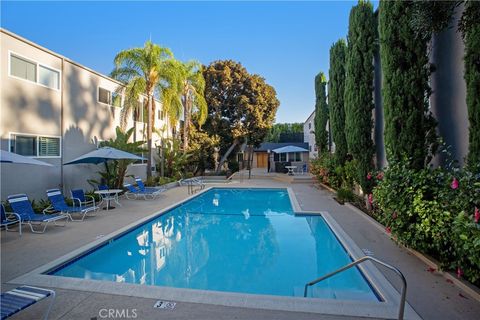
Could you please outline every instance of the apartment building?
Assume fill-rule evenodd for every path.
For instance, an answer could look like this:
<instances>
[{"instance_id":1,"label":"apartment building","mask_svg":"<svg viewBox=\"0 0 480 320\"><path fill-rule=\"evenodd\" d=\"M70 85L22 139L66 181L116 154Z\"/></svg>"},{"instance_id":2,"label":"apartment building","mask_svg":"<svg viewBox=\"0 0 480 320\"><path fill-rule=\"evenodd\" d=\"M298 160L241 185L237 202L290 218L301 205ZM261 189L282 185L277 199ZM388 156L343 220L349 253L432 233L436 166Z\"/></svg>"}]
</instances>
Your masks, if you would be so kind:
<instances>
[{"instance_id":1,"label":"apartment building","mask_svg":"<svg viewBox=\"0 0 480 320\"><path fill-rule=\"evenodd\" d=\"M8 194L26 193L33 199L46 198L45 190L59 186L66 192L73 188L92 189L86 180L98 178L97 172L102 168L95 165L73 165L63 166L62 164L96 148L100 142L115 137L115 128L120 125L120 121L124 97L117 89L123 85L115 80L75 62L4 29L0 29L1 51L0 99L1 107L0 121L1 149L38 159L53 164L53 167L23 165L1 164L1 199L4 200ZM152 143L158 146L171 132L160 103L156 100L155 121L154 127L164 129L162 135L154 134ZM136 127L135 140L142 140L145 127L142 102L140 98L139 107L127 121L126 128ZM144 177L146 172L146 162L130 165L128 173Z\"/></svg>"},{"instance_id":2,"label":"apartment building","mask_svg":"<svg viewBox=\"0 0 480 320\"><path fill-rule=\"evenodd\" d=\"M314 127L315 111L313 111L304 123L303 127L304 141L306 143L308 143L309 154L309 158L312 159L317 157L318 155L317 147L315 143L315 136L314 132L315 128Z\"/></svg>"}]
</instances>

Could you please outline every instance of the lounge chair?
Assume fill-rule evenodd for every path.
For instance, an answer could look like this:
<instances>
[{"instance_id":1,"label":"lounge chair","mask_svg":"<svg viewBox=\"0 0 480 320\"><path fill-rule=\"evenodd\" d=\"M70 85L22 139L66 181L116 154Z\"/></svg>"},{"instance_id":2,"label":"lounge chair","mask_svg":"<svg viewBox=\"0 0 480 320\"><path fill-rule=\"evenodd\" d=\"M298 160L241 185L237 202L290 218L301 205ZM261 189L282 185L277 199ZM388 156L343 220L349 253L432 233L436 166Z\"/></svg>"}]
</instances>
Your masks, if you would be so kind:
<instances>
[{"instance_id":1,"label":"lounge chair","mask_svg":"<svg viewBox=\"0 0 480 320\"><path fill-rule=\"evenodd\" d=\"M18 194L16 195L12 195L7 197L7 199L14 212L20 216L21 223L29 225L33 233L44 233L49 223L52 222L58 226L65 226L69 216L62 214L53 214L49 215L43 214L36 214L33 209L29 200L26 194ZM43 230L39 231L34 229L33 225L40 225L44 224ZM65 223L62 225L57 224L57 220L66 219Z\"/></svg>"},{"instance_id":2,"label":"lounge chair","mask_svg":"<svg viewBox=\"0 0 480 320\"><path fill-rule=\"evenodd\" d=\"M95 199L93 196L87 195L84 193L83 189L73 189L75 190L71 190L71 198L74 203L74 204L78 204L79 207L87 207L85 208L92 207L96 207Z\"/></svg>"},{"instance_id":3,"label":"lounge chair","mask_svg":"<svg viewBox=\"0 0 480 320\"><path fill-rule=\"evenodd\" d=\"M9 226L18 223L18 226L19 234L22 235L21 222L21 218L19 217L21 216L16 213L6 212L6 211L3 204L0 204L0 214L1 222L0 226L5 227L6 232L7 231L15 231L13 230L9 230Z\"/></svg>"},{"instance_id":4,"label":"lounge chair","mask_svg":"<svg viewBox=\"0 0 480 320\"><path fill-rule=\"evenodd\" d=\"M162 192L158 190L147 190L143 191L134 187L132 184L124 184L124 187L128 190L125 194L126 198L130 200L135 200L141 197L146 200L153 200Z\"/></svg>"},{"instance_id":5,"label":"lounge chair","mask_svg":"<svg viewBox=\"0 0 480 320\"><path fill-rule=\"evenodd\" d=\"M1 320L6 319L13 315L46 298L51 296L51 300L49 305L44 315L44 320L48 319L48 316L55 299L55 291L47 289L29 286L21 286L17 288L6 292L1 294Z\"/></svg>"},{"instance_id":6,"label":"lounge chair","mask_svg":"<svg viewBox=\"0 0 480 320\"><path fill-rule=\"evenodd\" d=\"M157 194L159 194L165 191L166 189L162 187L146 187L141 179L137 177L135 180L139 190L143 192L157 192Z\"/></svg>"},{"instance_id":7,"label":"lounge chair","mask_svg":"<svg viewBox=\"0 0 480 320\"><path fill-rule=\"evenodd\" d=\"M48 189L47 192L48 199L50 200L51 204L50 208L44 209L45 213L53 211L59 211L67 215L73 221L83 221L88 213L96 211L99 208L95 207L89 207L85 208L72 206L68 206L65 201L63 195L59 189ZM74 219L72 214L77 214L81 215L81 219Z\"/></svg>"}]
</instances>

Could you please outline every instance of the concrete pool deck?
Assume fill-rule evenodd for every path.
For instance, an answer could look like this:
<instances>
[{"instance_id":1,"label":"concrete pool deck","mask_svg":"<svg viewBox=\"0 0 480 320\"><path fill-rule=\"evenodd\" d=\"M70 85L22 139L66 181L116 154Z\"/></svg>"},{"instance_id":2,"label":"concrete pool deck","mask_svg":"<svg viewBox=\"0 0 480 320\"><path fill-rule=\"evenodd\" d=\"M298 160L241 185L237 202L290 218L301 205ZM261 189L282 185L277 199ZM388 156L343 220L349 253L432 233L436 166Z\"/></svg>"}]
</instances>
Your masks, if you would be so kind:
<instances>
[{"instance_id":1,"label":"concrete pool deck","mask_svg":"<svg viewBox=\"0 0 480 320\"><path fill-rule=\"evenodd\" d=\"M291 187L301 208L308 211L327 211L356 243L361 248L373 252L374 256L398 267L406 276L408 283L407 300L419 315L425 319L475 319L480 312L480 303L445 280L442 276L426 271L428 267L420 260L404 249L399 247L361 215L345 206L338 205L328 192L320 190L308 184L285 184L266 179L254 179L241 182L231 186L248 186ZM163 197L156 201L122 201L123 206L98 216L88 218L82 223L69 223L66 228L50 226L45 235L32 234L27 229L22 237L15 233L2 231L1 262L2 292L16 286L10 281L94 241L103 236L187 198L187 191L185 187L168 190ZM150 299L75 290L56 289L58 297L51 314L51 319L89 319L95 317L101 318L101 309L116 309L131 310L136 309L137 319L188 319L192 318L209 319L253 319L257 318L268 319L345 319L345 317L306 313L265 310L223 306L200 303L179 302L174 310L153 309L156 299ZM31 319L44 310L44 301L18 315L15 319ZM388 271L380 270L393 285L398 288L398 279Z\"/></svg>"}]
</instances>

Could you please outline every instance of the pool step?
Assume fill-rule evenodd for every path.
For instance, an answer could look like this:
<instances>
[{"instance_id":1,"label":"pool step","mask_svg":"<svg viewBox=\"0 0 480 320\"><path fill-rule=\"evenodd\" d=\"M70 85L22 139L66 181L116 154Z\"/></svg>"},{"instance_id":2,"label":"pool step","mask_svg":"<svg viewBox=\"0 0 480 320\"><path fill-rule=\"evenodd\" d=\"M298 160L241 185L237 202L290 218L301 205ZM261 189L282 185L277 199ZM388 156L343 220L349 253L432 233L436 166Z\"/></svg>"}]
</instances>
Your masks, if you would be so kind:
<instances>
[{"instance_id":1,"label":"pool step","mask_svg":"<svg viewBox=\"0 0 480 320\"><path fill-rule=\"evenodd\" d=\"M308 290L308 297L311 298L330 299L345 300L349 300L372 301L375 297L373 293L361 291L353 289L345 290L336 290L329 288L310 287ZM294 287L294 297L304 297L304 287Z\"/></svg>"}]
</instances>

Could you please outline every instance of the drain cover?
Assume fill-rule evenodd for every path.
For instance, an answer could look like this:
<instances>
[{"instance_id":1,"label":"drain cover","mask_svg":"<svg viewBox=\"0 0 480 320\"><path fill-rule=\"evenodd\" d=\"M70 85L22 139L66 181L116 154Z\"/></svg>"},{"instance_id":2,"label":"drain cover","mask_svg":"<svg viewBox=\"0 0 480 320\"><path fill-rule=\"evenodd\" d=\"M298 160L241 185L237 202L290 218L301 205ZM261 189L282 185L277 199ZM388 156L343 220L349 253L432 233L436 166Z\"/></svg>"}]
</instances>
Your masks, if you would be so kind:
<instances>
[{"instance_id":1,"label":"drain cover","mask_svg":"<svg viewBox=\"0 0 480 320\"><path fill-rule=\"evenodd\" d=\"M167 309L173 310L175 308L176 304L176 302L174 302L158 300L154 305L154 308Z\"/></svg>"}]
</instances>

